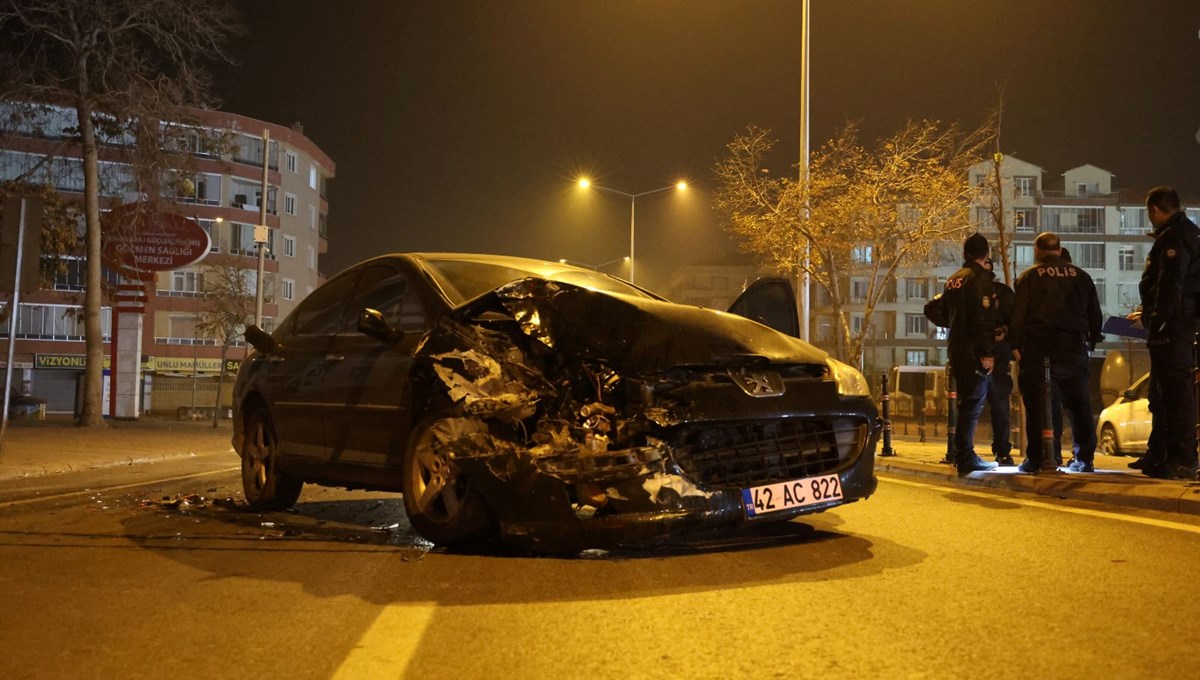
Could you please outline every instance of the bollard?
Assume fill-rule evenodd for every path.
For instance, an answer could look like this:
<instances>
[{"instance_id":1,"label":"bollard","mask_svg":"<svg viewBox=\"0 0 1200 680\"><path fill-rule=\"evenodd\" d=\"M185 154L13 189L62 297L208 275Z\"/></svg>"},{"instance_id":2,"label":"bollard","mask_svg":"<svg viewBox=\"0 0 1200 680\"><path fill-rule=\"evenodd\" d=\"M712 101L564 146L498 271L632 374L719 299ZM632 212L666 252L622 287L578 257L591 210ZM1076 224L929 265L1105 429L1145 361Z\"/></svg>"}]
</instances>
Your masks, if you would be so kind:
<instances>
[{"instance_id":1,"label":"bollard","mask_svg":"<svg viewBox=\"0 0 1200 680\"><path fill-rule=\"evenodd\" d=\"M890 418L890 397L888 389L888 379L887 374L885 371L881 377L881 402L883 425L883 447L879 455L886 457L896 456L895 451L892 446L892 426Z\"/></svg>"},{"instance_id":2,"label":"bollard","mask_svg":"<svg viewBox=\"0 0 1200 680\"><path fill-rule=\"evenodd\" d=\"M1193 341L1193 350L1194 366L1193 370L1194 380L1194 394L1196 402L1196 432L1198 445L1200 442L1200 333L1195 333Z\"/></svg>"},{"instance_id":3,"label":"bollard","mask_svg":"<svg viewBox=\"0 0 1200 680\"><path fill-rule=\"evenodd\" d=\"M957 404L956 383L951 364L947 363L945 368L947 377L947 451L943 462L953 465L955 461L954 442L956 430L957 412Z\"/></svg>"},{"instance_id":4,"label":"bollard","mask_svg":"<svg viewBox=\"0 0 1200 680\"><path fill-rule=\"evenodd\" d=\"M1041 443L1042 455L1040 471L1053 471L1057 469L1052 411L1050 364L1050 359L1046 356L1043 360L1043 380L1041 418Z\"/></svg>"}]
</instances>

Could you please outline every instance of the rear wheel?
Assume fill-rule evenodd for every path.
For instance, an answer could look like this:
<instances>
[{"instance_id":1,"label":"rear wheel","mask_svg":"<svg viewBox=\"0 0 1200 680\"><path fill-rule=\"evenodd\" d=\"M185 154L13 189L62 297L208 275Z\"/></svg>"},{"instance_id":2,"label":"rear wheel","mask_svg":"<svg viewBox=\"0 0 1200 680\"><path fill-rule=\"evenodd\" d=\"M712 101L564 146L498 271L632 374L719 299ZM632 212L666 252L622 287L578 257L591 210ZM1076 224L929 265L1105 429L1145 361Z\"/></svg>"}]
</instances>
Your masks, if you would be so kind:
<instances>
[{"instance_id":1,"label":"rear wheel","mask_svg":"<svg viewBox=\"0 0 1200 680\"><path fill-rule=\"evenodd\" d=\"M413 527L422 536L436 544L454 547L481 543L495 538L498 534L494 517L478 490L458 471L451 456L457 439L468 435L488 432L486 425L476 420L447 417L435 417L422 422L414 431L405 454L403 474L403 495L406 511Z\"/></svg>"},{"instance_id":2,"label":"rear wheel","mask_svg":"<svg viewBox=\"0 0 1200 680\"><path fill-rule=\"evenodd\" d=\"M1102 427L1097 449L1098 452L1103 455L1113 456L1120 455L1119 444L1115 428L1111 424L1107 423Z\"/></svg>"},{"instance_id":3,"label":"rear wheel","mask_svg":"<svg viewBox=\"0 0 1200 680\"><path fill-rule=\"evenodd\" d=\"M252 412L247 420L245 439L242 449L241 475L246 505L251 510L281 510L293 506L300 495L303 484L300 480L281 475L277 469L279 454L277 440L272 422L266 408L259 406Z\"/></svg>"}]
</instances>

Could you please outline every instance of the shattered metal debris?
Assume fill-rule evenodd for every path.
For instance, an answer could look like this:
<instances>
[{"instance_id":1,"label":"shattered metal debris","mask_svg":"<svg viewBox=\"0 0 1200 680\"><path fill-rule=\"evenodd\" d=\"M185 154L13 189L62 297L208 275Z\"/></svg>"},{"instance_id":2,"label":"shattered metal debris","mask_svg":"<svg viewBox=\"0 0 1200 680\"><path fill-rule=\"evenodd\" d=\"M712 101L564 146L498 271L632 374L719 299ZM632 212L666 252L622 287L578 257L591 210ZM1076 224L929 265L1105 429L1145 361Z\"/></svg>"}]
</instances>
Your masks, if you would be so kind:
<instances>
[{"instance_id":1,"label":"shattered metal debris","mask_svg":"<svg viewBox=\"0 0 1200 680\"><path fill-rule=\"evenodd\" d=\"M189 509L206 507L208 503L208 499L198 494L178 494L173 497L169 496L164 496L159 500L145 499L141 501L140 506L145 507L155 506L170 509Z\"/></svg>"},{"instance_id":2,"label":"shattered metal debris","mask_svg":"<svg viewBox=\"0 0 1200 680\"><path fill-rule=\"evenodd\" d=\"M710 499L714 493L702 490L682 476L660 472L644 480L643 487L650 497L652 502L660 503L660 494L663 489L668 489L673 491L681 497L692 496L697 496Z\"/></svg>"}]
</instances>

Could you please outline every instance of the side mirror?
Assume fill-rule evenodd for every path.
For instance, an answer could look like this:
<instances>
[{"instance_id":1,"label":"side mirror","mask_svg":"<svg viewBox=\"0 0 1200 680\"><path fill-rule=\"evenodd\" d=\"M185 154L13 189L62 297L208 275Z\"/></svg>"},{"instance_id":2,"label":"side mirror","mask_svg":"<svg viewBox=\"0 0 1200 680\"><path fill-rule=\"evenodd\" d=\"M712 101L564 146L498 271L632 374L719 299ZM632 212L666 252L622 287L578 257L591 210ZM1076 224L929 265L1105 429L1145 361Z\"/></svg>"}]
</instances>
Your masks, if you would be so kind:
<instances>
[{"instance_id":1,"label":"side mirror","mask_svg":"<svg viewBox=\"0 0 1200 680\"><path fill-rule=\"evenodd\" d=\"M384 317L382 313L377 310L369 308L365 308L360 311L356 327L356 331L384 342L391 342L402 336L404 332L393 329Z\"/></svg>"},{"instance_id":2,"label":"side mirror","mask_svg":"<svg viewBox=\"0 0 1200 680\"><path fill-rule=\"evenodd\" d=\"M1132 390L1127 390L1122 394L1124 401L1133 401L1137 399L1136 393Z\"/></svg>"},{"instance_id":3,"label":"side mirror","mask_svg":"<svg viewBox=\"0 0 1200 680\"><path fill-rule=\"evenodd\" d=\"M247 342L257 351L262 354L266 354L275 348L276 344L272 336L262 329L254 325L249 325L244 332L244 336Z\"/></svg>"}]
</instances>

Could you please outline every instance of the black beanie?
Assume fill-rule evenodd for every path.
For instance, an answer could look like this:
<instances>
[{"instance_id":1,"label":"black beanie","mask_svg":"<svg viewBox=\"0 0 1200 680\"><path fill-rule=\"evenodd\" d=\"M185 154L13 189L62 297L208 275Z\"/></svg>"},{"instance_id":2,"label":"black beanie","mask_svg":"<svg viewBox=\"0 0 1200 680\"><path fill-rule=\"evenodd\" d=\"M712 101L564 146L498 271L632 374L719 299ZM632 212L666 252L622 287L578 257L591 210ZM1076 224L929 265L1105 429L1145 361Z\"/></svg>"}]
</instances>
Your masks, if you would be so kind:
<instances>
[{"instance_id":1,"label":"black beanie","mask_svg":"<svg viewBox=\"0 0 1200 680\"><path fill-rule=\"evenodd\" d=\"M977 232L969 236L963 243L963 255L966 260L976 260L989 254L989 245L986 237Z\"/></svg>"}]
</instances>

